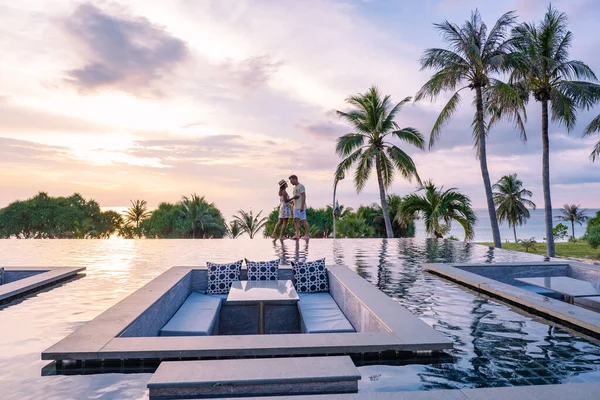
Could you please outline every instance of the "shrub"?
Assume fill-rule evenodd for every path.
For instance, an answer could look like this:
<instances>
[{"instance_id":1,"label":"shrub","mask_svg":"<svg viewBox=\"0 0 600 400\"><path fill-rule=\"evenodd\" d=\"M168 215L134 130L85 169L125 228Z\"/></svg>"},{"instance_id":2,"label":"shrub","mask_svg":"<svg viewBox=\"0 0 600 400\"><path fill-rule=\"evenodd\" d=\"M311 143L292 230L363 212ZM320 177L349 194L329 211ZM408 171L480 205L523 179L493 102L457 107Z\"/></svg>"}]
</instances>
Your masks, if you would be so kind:
<instances>
[{"instance_id":1,"label":"shrub","mask_svg":"<svg viewBox=\"0 0 600 400\"><path fill-rule=\"evenodd\" d=\"M591 247L595 249L599 247L600 245L600 226L591 226L593 227L588 227L588 231L586 234L585 238L587 242Z\"/></svg>"},{"instance_id":2,"label":"shrub","mask_svg":"<svg viewBox=\"0 0 600 400\"><path fill-rule=\"evenodd\" d=\"M568 227L564 224L560 223L553 227L553 234L555 239L562 240L568 237L569 235L568 231Z\"/></svg>"},{"instance_id":3,"label":"shrub","mask_svg":"<svg viewBox=\"0 0 600 400\"><path fill-rule=\"evenodd\" d=\"M519 242L526 252L529 252L529 249L534 249L535 251L535 244L537 243L533 237L529 239L520 239Z\"/></svg>"}]
</instances>

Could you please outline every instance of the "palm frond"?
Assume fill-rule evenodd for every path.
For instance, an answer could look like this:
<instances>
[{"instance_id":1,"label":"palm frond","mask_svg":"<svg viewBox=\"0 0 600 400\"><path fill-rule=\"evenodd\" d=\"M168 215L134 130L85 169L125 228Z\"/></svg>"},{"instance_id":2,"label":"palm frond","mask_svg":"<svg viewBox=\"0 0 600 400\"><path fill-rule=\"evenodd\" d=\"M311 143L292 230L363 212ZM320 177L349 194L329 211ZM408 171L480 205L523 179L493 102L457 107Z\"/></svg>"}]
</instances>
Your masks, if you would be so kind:
<instances>
[{"instance_id":1,"label":"palm frond","mask_svg":"<svg viewBox=\"0 0 600 400\"><path fill-rule=\"evenodd\" d=\"M461 89L454 93L442 110L439 115L435 122L430 135L429 144L430 150L434 145L436 141L441 133L443 127L447 125L451 117L458 107L460 103L461 97L459 92L465 88L461 88Z\"/></svg>"},{"instance_id":2,"label":"palm frond","mask_svg":"<svg viewBox=\"0 0 600 400\"><path fill-rule=\"evenodd\" d=\"M337 139L336 150L337 154L342 157L346 157L356 150L358 148L363 146L365 141L365 135L357 133L349 133L342 136Z\"/></svg>"},{"instance_id":3,"label":"palm frond","mask_svg":"<svg viewBox=\"0 0 600 400\"><path fill-rule=\"evenodd\" d=\"M425 141L423 136L417 129L410 127L406 127L399 130L394 131L390 133L400 140L407 143L411 144L420 149L423 150L425 146Z\"/></svg>"},{"instance_id":4,"label":"palm frond","mask_svg":"<svg viewBox=\"0 0 600 400\"><path fill-rule=\"evenodd\" d=\"M563 124L567 129L569 131L574 128L576 121L576 114L575 105L572 99L556 88L553 89L550 94L552 116L552 120Z\"/></svg>"},{"instance_id":5,"label":"palm frond","mask_svg":"<svg viewBox=\"0 0 600 400\"><path fill-rule=\"evenodd\" d=\"M417 172L417 168L412 158L397 146L389 146L386 150L389 157L398 170L399 170L404 178L410 181L414 178L416 178L417 182L421 183L420 179Z\"/></svg>"},{"instance_id":6,"label":"palm frond","mask_svg":"<svg viewBox=\"0 0 600 400\"><path fill-rule=\"evenodd\" d=\"M376 151L373 147L369 147L368 149L361 154L358 158L358 165L355 172L355 186L358 194L360 193L366 184L372 170L373 165L373 161L376 156Z\"/></svg>"}]
</instances>

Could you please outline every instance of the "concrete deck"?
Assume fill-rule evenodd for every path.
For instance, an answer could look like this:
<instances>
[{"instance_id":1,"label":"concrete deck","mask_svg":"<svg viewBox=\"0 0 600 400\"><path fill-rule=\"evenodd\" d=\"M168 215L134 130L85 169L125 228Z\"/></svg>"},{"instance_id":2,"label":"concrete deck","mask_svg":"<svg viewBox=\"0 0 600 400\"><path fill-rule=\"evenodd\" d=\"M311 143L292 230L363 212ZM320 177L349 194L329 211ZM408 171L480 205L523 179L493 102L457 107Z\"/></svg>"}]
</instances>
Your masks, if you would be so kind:
<instances>
[{"instance_id":1,"label":"concrete deck","mask_svg":"<svg viewBox=\"0 0 600 400\"><path fill-rule=\"evenodd\" d=\"M444 337L383 293L346 267L330 266L328 269L331 295L357 331L356 333L322 334L286 334L190 337L160 337L156 335L192 290L202 290L206 285L206 267L173 267L42 353L42 360L98 360L233 357L260 356L337 355L387 352L437 351L452 348L452 342ZM280 271L280 278L285 278L291 274L291 269L283 267Z\"/></svg>"},{"instance_id":2,"label":"concrete deck","mask_svg":"<svg viewBox=\"0 0 600 400\"><path fill-rule=\"evenodd\" d=\"M295 394L352 393L358 391L358 380L362 377L349 356L331 357L285 358L199 361L162 362L148 384L151 399L168 398L178 398L194 396L211 397L256 395L255 396L297 393Z\"/></svg>"},{"instance_id":3,"label":"concrete deck","mask_svg":"<svg viewBox=\"0 0 600 400\"><path fill-rule=\"evenodd\" d=\"M518 273L518 277L528 277L543 276L543 274L575 274L590 277L597 275L600 280L600 267L593 265L568 261L570 262L529 262L482 264L422 264L424 269L470 287L476 290L505 300L518 305L529 311L560 321L585 333L595 337L600 337L600 313L526 290L471 271L477 271L481 273L487 269L506 269L506 273L510 270L521 269ZM578 271L570 271L570 267L575 267Z\"/></svg>"},{"instance_id":4,"label":"concrete deck","mask_svg":"<svg viewBox=\"0 0 600 400\"><path fill-rule=\"evenodd\" d=\"M5 271L5 279L15 277L16 280L13 280L0 286L0 304L5 303L24 296L36 291L72 277L85 269L85 267L73 268L75 267L4 267ZM20 275L25 275L23 279L18 279Z\"/></svg>"},{"instance_id":5,"label":"concrete deck","mask_svg":"<svg viewBox=\"0 0 600 400\"><path fill-rule=\"evenodd\" d=\"M277 399L286 400L501 400L516 399L539 400L590 400L600 398L600 383L573 383L569 384L492 388L443 390L396 392L369 392L349 394L272 397L252 397L252 400L273 400ZM245 399L237 397L236 400Z\"/></svg>"}]
</instances>

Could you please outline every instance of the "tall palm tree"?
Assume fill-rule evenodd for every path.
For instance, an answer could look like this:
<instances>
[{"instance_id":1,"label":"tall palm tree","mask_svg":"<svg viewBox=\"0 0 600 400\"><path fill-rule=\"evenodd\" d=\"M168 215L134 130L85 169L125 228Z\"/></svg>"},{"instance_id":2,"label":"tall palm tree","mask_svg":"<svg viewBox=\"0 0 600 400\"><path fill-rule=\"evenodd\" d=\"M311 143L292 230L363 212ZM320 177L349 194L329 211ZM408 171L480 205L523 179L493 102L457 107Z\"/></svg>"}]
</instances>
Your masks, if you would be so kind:
<instances>
[{"instance_id":1,"label":"tall palm tree","mask_svg":"<svg viewBox=\"0 0 600 400\"><path fill-rule=\"evenodd\" d=\"M336 168L335 177L342 176L353 164L357 165L354 177L356 190L360 193L368 180L374 165L377 177L382 211L384 216L387 238L393 238L393 231L386 198L386 189L390 187L394 179L396 170L409 181L415 178L420 182L415 164L410 156L397 146L389 141L394 138L413 145L419 149L424 149L424 139L419 131L411 127L400 128L394 119L402 106L412 99L407 97L395 105L391 103L389 94L383 98L377 87L373 86L365 93L352 96L345 101L353 107L349 112L337 111L337 114L352 126L355 132L338 137L336 151L343 159Z\"/></svg>"},{"instance_id":2,"label":"tall palm tree","mask_svg":"<svg viewBox=\"0 0 600 400\"><path fill-rule=\"evenodd\" d=\"M597 117L593 119L589 125L586 128L582 136L587 136L591 135L596 132L600 132L600 114ZM595 145L589 158L593 161L595 161L596 157L600 157L600 139Z\"/></svg>"},{"instance_id":3,"label":"tall palm tree","mask_svg":"<svg viewBox=\"0 0 600 400\"><path fill-rule=\"evenodd\" d=\"M556 217L558 219L566 222L570 222L572 227L572 239L575 240L574 225L576 223L583 226L583 222L587 221L588 217L585 215L586 209L580 209L580 205L568 204L564 204L563 208L559 211L563 214Z\"/></svg>"},{"instance_id":4,"label":"tall palm tree","mask_svg":"<svg viewBox=\"0 0 600 400\"><path fill-rule=\"evenodd\" d=\"M135 200L137 201L130 200L132 206L128 208L125 213L125 221L127 224L131 224L135 226L135 234L139 237L141 237L141 233L139 227L142 221L150 216L151 212L147 210L147 202L144 200Z\"/></svg>"},{"instance_id":5,"label":"tall palm tree","mask_svg":"<svg viewBox=\"0 0 600 400\"><path fill-rule=\"evenodd\" d=\"M525 88L542 106L542 181L544 194L547 253L549 257L555 256L552 215L549 156L548 113L550 107L552 121L565 126L568 132L574 128L576 120L576 110L580 108L589 109L600 97L600 86L592 82L597 80L592 70L581 61L569 60L569 51L573 38L572 33L567 30L567 19L566 14L559 12L550 5L543 19L539 24L531 23L524 23L513 29L513 45L518 55L515 59L516 66L511 75L511 81Z\"/></svg>"},{"instance_id":6,"label":"tall palm tree","mask_svg":"<svg viewBox=\"0 0 600 400\"><path fill-rule=\"evenodd\" d=\"M433 102L441 92L450 91L454 93L439 115L431 131L429 144L430 148L434 145L442 130L458 107L461 100L461 91L468 89L474 91L474 102L476 110L473 122L474 143L479 161L486 197L492 232L495 247L502 247L497 217L494 205L491 185L487 163L486 144L486 130L500 118L513 120L523 140L526 140L524 127L525 111L519 90L493 77L493 74L504 72L509 68L509 47L508 32L510 27L514 25L516 18L515 12L507 12L500 17L488 34L487 27L476 9L462 27L447 21L434 25L441 33L448 46L444 48L435 48L427 49L421 59L421 70L432 69L437 70L430 79L418 92L414 100L418 101L428 97ZM486 111L492 111L499 108L503 109L502 113L497 112L486 121ZM488 103L493 100L494 108Z\"/></svg>"},{"instance_id":7,"label":"tall palm tree","mask_svg":"<svg viewBox=\"0 0 600 400\"><path fill-rule=\"evenodd\" d=\"M523 182L517 178L517 174L504 175L498 182L493 185L494 192L493 193L494 202L497 208L497 214L500 222L507 221L509 226L513 228L515 243L518 242L516 231L516 226L524 224L530 217L530 213L527 207L532 207L535 211L536 205L530 200L524 197L532 197L532 192L523 188Z\"/></svg>"},{"instance_id":8,"label":"tall palm tree","mask_svg":"<svg viewBox=\"0 0 600 400\"><path fill-rule=\"evenodd\" d=\"M248 213L243 210L239 210L238 213L240 215L234 215L233 218L239 225L241 232L248 234L251 239L264 227L268 220L267 217L260 218L262 210L254 217L252 210Z\"/></svg>"},{"instance_id":9,"label":"tall palm tree","mask_svg":"<svg viewBox=\"0 0 600 400\"><path fill-rule=\"evenodd\" d=\"M415 216L420 213L424 221L426 231L428 234L437 238L443 238L444 234L450 231L452 221L456 221L463 227L465 234L465 240L472 240L474 237L474 228L477 218L471 206L470 198L453 188L444 191L443 187L437 188L431 180L425 182L420 186L419 191L424 191L424 194L420 195L415 193L405 196L400 207L400 214L398 218L402 219L408 216Z\"/></svg>"}]
</instances>

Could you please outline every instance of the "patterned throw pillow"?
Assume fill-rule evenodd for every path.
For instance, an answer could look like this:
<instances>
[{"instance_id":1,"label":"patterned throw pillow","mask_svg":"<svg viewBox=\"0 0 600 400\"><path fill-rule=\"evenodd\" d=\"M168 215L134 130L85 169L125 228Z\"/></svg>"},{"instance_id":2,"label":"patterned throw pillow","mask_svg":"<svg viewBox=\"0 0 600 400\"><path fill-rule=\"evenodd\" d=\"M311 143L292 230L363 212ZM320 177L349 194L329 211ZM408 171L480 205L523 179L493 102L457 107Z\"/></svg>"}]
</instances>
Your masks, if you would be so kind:
<instances>
[{"instance_id":1,"label":"patterned throw pillow","mask_svg":"<svg viewBox=\"0 0 600 400\"><path fill-rule=\"evenodd\" d=\"M298 292L308 293L315 292L325 292L329 291L327 272L325 265L325 258L310 262L291 262L296 282L296 288Z\"/></svg>"},{"instance_id":2,"label":"patterned throw pillow","mask_svg":"<svg viewBox=\"0 0 600 400\"><path fill-rule=\"evenodd\" d=\"M219 264L207 262L208 276L208 283L207 294L228 294L231 286L232 282L240 280L240 271L243 259L233 263L225 264Z\"/></svg>"},{"instance_id":3,"label":"patterned throw pillow","mask_svg":"<svg viewBox=\"0 0 600 400\"><path fill-rule=\"evenodd\" d=\"M271 261L258 262L250 261L247 259L245 259L247 268L247 281L274 281L278 280L278 270L280 262L279 259Z\"/></svg>"}]
</instances>

